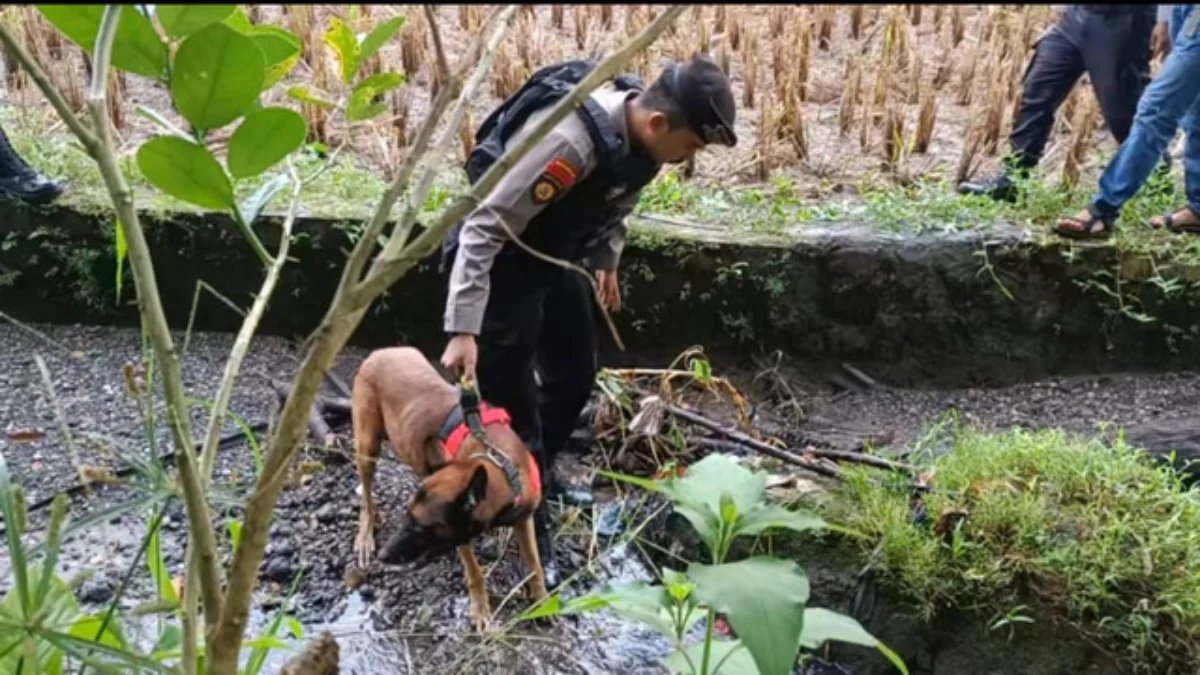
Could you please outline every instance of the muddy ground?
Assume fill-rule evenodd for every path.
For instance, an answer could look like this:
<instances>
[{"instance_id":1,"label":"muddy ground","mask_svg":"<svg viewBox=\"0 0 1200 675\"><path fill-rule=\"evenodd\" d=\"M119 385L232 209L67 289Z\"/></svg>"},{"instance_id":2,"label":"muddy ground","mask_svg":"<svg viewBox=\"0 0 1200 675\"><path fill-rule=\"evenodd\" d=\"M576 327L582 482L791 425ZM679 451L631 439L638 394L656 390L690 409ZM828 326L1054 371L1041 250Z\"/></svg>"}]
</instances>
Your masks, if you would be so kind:
<instances>
[{"instance_id":1,"label":"muddy ground","mask_svg":"<svg viewBox=\"0 0 1200 675\"><path fill-rule=\"evenodd\" d=\"M341 641L346 673L375 672L380 668L405 672L659 672L653 664L669 646L645 629L599 615L544 625L520 625L496 641L470 635L466 620L467 599L460 564L452 556L420 569L374 568L362 579L347 579L358 512L354 464L335 454L307 449L277 509L258 598L265 611L281 604L297 574L303 574L290 609L311 632L328 627ZM898 390L881 383L869 389L863 379L804 364L785 364L774 369L796 397L806 421L792 430L797 437L835 445L869 435L901 446L946 412L957 409L961 419L987 426L1052 426L1088 432L1104 421L1125 425L1186 417L1200 402L1200 374L1110 375L1050 380L1000 389ZM31 330L0 323L0 443L13 478L24 487L31 506L78 482L33 356L44 357L81 465L119 467L117 459L84 443L87 435L98 434L139 453L147 446L135 407L122 390L121 368L140 359L140 339L137 332L104 328L38 325ZM106 520L72 538L59 565L63 574L92 573L79 592L86 606L98 607L108 601L142 542L146 510ZM559 511L562 523L554 548L576 573L565 595L573 596L614 580L649 577L637 549L594 540L588 514ZM278 338L261 338L254 343L231 409L250 424L267 422L274 401L266 380L289 377L295 367L295 344ZM523 597L504 598L524 575L513 543L491 536L479 546L499 622L507 621L527 605ZM190 394L200 399L212 396L233 336L195 333L187 344L183 372ZM380 465L376 495L389 518L380 538L397 525L393 517L413 487L412 475L392 460ZM225 448L218 462L217 487L234 495L253 478L254 462L246 443ZM77 518L142 494L130 481L76 496L72 517ZM183 571L183 510L177 503L167 511L162 548L172 574ZM716 359L713 368L749 392L762 391L761 367ZM147 575L139 574L122 604L129 608L153 597ZM364 352L347 348L334 370L348 383ZM778 402L760 406L758 415L778 418L788 407ZM197 406L192 421L195 436L202 434L207 413ZM578 458L564 458L570 477L578 474ZM34 528L44 525L44 508L30 515ZM164 428L156 436L161 448L170 446ZM631 526L649 514L645 509L629 517ZM216 514L219 522L238 511Z\"/></svg>"}]
</instances>

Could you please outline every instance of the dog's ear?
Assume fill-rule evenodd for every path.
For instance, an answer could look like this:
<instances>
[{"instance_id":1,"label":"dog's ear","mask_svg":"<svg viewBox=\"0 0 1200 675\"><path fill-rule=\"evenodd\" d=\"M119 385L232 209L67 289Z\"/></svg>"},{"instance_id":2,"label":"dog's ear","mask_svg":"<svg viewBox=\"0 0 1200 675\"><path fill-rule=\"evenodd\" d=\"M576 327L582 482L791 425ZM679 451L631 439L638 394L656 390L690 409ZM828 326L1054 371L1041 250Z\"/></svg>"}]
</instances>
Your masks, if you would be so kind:
<instances>
[{"instance_id":1,"label":"dog's ear","mask_svg":"<svg viewBox=\"0 0 1200 675\"><path fill-rule=\"evenodd\" d=\"M487 470L482 466L478 466L474 472L466 489L462 494L461 501L464 510L469 513L473 511L477 505L483 502L486 497L487 481Z\"/></svg>"}]
</instances>

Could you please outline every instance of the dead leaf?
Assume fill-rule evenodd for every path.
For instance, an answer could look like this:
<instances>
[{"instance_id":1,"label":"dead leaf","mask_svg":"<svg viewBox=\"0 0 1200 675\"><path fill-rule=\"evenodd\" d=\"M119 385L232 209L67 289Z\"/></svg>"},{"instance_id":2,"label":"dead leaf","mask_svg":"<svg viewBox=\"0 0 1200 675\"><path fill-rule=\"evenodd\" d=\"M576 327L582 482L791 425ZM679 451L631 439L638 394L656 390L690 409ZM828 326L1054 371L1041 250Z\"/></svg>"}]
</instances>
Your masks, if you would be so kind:
<instances>
[{"instance_id":1,"label":"dead leaf","mask_svg":"<svg viewBox=\"0 0 1200 675\"><path fill-rule=\"evenodd\" d=\"M73 351L71 354L72 357L77 360L81 360L85 358L85 353L81 351Z\"/></svg>"},{"instance_id":2,"label":"dead leaf","mask_svg":"<svg viewBox=\"0 0 1200 675\"><path fill-rule=\"evenodd\" d=\"M45 432L38 430L15 430L11 429L7 431L7 437L10 441L17 442L30 442L39 440L45 437Z\"/></svg>"}]
</instances>

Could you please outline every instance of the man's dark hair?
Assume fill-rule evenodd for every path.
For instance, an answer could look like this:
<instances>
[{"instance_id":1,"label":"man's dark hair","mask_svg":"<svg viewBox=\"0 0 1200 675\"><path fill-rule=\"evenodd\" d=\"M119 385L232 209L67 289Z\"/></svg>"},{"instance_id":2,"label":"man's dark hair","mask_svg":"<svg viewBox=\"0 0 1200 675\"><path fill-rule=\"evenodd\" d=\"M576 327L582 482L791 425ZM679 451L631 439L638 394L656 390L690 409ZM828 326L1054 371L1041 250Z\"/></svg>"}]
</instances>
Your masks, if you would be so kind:
<instances>
[{"instance_id":1,"label":"man's dark hair","mask_svg":"<svg viewBox=\"0 0 1200 675\"><path fill-rule=\"evenodd\" d=\"M688 119L680 105L671 94L668 79L673 76L673 71L668 69L663 71L655 81L636 99L639 106L652 111L663 113L668 118L668 127L669 131L675 131L688 125Z\"/></svg>"}]
</instances>

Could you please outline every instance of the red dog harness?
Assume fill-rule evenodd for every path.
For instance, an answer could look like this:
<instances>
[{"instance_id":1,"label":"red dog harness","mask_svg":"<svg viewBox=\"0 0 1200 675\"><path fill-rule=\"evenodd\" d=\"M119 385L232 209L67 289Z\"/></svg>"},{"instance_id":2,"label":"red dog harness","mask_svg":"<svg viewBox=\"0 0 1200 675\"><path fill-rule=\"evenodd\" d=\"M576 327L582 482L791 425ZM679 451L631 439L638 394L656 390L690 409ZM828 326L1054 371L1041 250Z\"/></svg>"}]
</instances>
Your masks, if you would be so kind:
<instances>
[{"instance_id":1,"label":"red dog harness","mask_svg":"<svg viewBox=\"0 0 1200 675\"><path fill-rule=\"evenodd\" d=\"M447 420L447 426L454 424L448 433L442 433L441 445L447 461L454 461L467 437L471 434L470 426L463 416L461 406L455 406ZM512 421L506 410L491 406L481 400L479 411L481 423L483 427L499 424L510 426ZM539 467L535 459L530 455L528 471L532 497L535 501L540 495L541 484ZM518 498L515 503L522 503L524 499ZM512 462L507 457L503 457L504 461ZM519 480L519 472L516 479Z\"/></svg>"}]
</instances>

